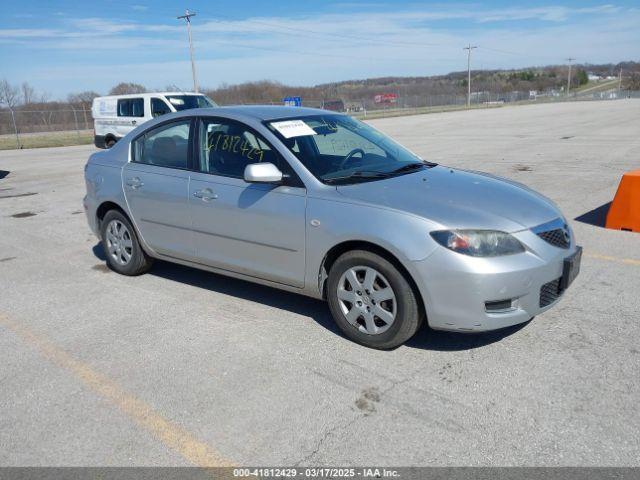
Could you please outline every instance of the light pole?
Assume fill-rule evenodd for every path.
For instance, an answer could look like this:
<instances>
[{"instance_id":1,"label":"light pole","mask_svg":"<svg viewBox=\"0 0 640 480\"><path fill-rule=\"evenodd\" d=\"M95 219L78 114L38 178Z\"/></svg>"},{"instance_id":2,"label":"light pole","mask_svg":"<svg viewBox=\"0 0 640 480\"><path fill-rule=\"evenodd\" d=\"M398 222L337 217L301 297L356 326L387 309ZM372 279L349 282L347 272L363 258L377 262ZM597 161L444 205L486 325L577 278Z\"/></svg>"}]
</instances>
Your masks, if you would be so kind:
<instances>
[{"instance_id":1,"label":"light pole","mask_svg":"<svg viewBox=\"0 0 640 480\"><path fill-rule=\"evenodd\" d=\"M196 73L195 63L194 58L192 38L191 27L191 22L190 18L196 15L196 12L191 12L187 9L184 15L176 17L179 19L183 19L186 21L189 41L190 55L192 70L193 82L194 90L197 94L199 92L199 88Z\"/></svg>"},{"instance_id":2,"label":"light pole","mask_svg":"<svg viewBox=\"0 0 640 480\"><path fill-rule=\"evenodd\" d=\"M468 52L468 88L467 101L467 105L468 109L470 107L471 85L471 74L470 65L471 51L474 49L479 48L476 46L472 46L469 44L468 46L463 48L463 50L467 50Z\"/></svg>"}]
</instances>

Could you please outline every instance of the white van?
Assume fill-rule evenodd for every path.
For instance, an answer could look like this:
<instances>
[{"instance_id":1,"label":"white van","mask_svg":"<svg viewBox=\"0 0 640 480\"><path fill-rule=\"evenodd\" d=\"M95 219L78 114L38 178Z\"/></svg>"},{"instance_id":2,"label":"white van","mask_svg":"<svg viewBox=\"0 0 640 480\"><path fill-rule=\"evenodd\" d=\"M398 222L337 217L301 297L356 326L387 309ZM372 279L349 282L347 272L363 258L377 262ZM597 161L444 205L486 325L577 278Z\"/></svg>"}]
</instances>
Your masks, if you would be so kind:
<instances>
[{"instance_id":1,"label":"white van","mask_svg":"<svg viewBox=\"0 0 640 480\"><path fill-rule=\"evenodd\" d=\"M204 95L197 93L170 92L147 93L96 97L92 104L92 115L94 119L94 142L97 148L111 148L117 141L139 125L160 115L187 109L213 107L217 106L213 101Z\"/></svg>"}]
</instances>

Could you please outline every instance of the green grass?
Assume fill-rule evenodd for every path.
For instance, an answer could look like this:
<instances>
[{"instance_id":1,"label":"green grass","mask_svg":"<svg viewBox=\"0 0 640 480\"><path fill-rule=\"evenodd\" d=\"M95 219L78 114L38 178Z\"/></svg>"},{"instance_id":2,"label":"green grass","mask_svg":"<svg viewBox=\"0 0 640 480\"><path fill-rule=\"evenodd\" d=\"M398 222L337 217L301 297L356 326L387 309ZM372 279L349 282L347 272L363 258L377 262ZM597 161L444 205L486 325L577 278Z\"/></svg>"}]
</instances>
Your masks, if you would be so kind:
<instances>
[{"instance_id":1,"label":"green grass","mask_svg":"<svg viewBox=\"0 0 640 480\"><path fill-rule=\"evenodd\" d=\"M572 87L572 93L578 93L576 94L585 93L595 93L601 91L605 91L610 90L617 87L619 83L619 79L610 80L595 82L597 81L591 81L584 85L574 89Z\"/></svg>"},{"instance_id":2,"label":"green grass","mask_svg":"<svg viewBox=\"0 0 640 480\"><path fill-rule=\"evenodd\" d=\"M23 149L38 148L57 147L92 144L94 139L92 132L59 132L48 132L46 133L31 134L20 135L20 142ZM6 150L17 149L16 137L13 135L2 135L0 138L0 150Z\"/></svg>"}]
</instances>

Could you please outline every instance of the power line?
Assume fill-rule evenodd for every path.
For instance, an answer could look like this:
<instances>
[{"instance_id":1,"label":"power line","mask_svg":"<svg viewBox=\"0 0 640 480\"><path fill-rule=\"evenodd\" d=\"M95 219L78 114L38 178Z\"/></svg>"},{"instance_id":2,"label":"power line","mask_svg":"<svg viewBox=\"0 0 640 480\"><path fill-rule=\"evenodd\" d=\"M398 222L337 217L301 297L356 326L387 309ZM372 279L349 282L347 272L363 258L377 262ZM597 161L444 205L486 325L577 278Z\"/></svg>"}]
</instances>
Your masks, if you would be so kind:
<instances>
[{"instance_id":1,"label":"power line","mask_svg":"<svg viewBox=\"0 0 640 480\"><path fill-rule=\"evenodd\" d=\"M346 33L332 33L275 23L254 18L240 19L215 13L199 10L199 17L206 16L203 20L221 23L225 23L220 17L231 23L248 24L262 25L270 28L256 31L249 30L248 33L252 35L271 32L279 34L310 38L313 37L325 39L345 39L354 42L363 42L367 44L380 44L390 47L423 47L427 46L440 47L456 47L452 44L412 41L403 41L383 40L382 37L374 38ZM316 51L310 51L242 44L232 41L227 42L223 40L215 43L246 49L269 51L316 57L341 58L353 60L368 61L391 60L399 62L416 62L420 58L403 58L378 56L374 58L357 55L347 55L339 53L323 53ZM470 103L470 58L472 49L528 58L550 59L550 57L535 56L506 50L477 45L473 46L470 45L464 49L468 51L468 103ZM188 28L194 90L198 89L190 18L196 14L187 10L185 14L178 17L185 20ZM114 5L119 5L123 8L131 8L130 4L116 1L110 3ZM153 12L169 12L169 9L157 8L153 7ZM339 45L344 51L345 44ZM570 88L570 79L569 77L568 92Z\"/></svg>"},{"instance_id":2,"label":"power line","mask_svg":"<svg viewBox=\"0 0 640 480\"><path fill-rule=\"evenodd\" d=\"M410 46L418 47L429 46L455 46L452 44L447 45L442 43L390 41L356 35L341 33L329 33L310 29L278 24L250 18L246 19L239 19L216 12L211 12L200 10L200 16L207 15L215 18L207 19L218 23L223 23L221 19L225 19L230 22L243 23L249 23L267 26L277 30L287 30L293 32L298 32L297 36L310 36L309 34L329 39L343 38L362 41L364 42L381 44L389 46L399 46L403 47ZM287 33L290 35L297 35L293 33ZM286 32L276 32L286 34Z\"/></svg>"},{"instance_id":3,"label":"power line","mask_svg":"<svg viewBox=\"0 0 640 480\"><path fill-rule=\"evenodd\" d=\"M440 43L413 41L401 41L383 40L379 38L374 38L344 33L331 33L310 29L278 24L266 21L251 18L245 19L239 19L226 15L222 15L218 12L203 11L199 10L200 16L206 15L217 18L207 18L206 20L220 23L224 23L220 18L225 19L230 22L243 23L248 23L270 27L272 30L261 30L264 32L272 32L286 35L306 37L313 37L325 39L334 39L339 38L364 42L371 44L377 44L389 47L425 47L425 46L458 48L452 43ZM550 57L535 56L511 51L492 48L484 46L478 46L479 49L508 55L519 56L531 58L547 59ZM130 8L132 4L115 1L109 3L124 8ZM158 8L154 7L153 12L170 12L169 9ZM338 58L347 58L340 55L332 55ZM417 61L417 56L414 60L407 59L407 61ZM308 53L294 52L290 53L306 54ZM248 46L242 46L242 48L252 48ZM376 57L379 59L385 57Z\"/></svg>"},{"instance_id":4,"label":"power line","mask_svg":"<svg viewBox=\"0 0 640 480\"><path fill-rule=\"evenodd\" d=\"M446 44L425 42L408 42L390 41L377 39L355 35L351 35L342 33L332 33L322 32L315 30L311 30L304 28L299 28L271 23L253 19L237 20L228 16L220 15L216 13L216 17L224 18L230 21L240 22L239 21L256 24L268 26L276 29L294 31L309 36L309 34L318 35L329 39L342 38L363 41L370 43L375 43L390 46L399 46L403 47L410 46L418 47L429 46L446 46Z\"/></svg>"},{"instance_id":5,"label":"power line","mask_svg":"<svg viewBox=\"0 0 640 480\"><path fill-rule=\"evenodd\" d=\"M415 63L417 58L379 57L358 56L352 55L347 55L326 53L276 48L265 47L253 45L240 44L236 42L226 41L220 41L215 43L217 44L228 45L240 48L251 49L281 53L290 53L315 57L340 58L354 60L365 60L374 62L382 59L400 62L410 62Z\"/></svg>"}]
</instances>

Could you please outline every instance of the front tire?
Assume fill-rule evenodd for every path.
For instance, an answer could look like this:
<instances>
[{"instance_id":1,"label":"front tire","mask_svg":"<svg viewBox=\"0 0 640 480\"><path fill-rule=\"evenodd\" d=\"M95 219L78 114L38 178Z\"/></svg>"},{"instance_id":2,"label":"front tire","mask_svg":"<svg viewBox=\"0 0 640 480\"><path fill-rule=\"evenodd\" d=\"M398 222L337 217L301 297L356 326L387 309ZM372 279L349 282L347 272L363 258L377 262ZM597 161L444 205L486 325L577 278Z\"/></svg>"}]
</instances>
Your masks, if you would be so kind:
<instances>
[{"instance_id":1,"label":"front tire","mask_svg":"<svg viewBox=\"0 0 640 480\"><path fill-rule=\"evenodd\" d=\"M107 263L110 268L118 273L129 276L136 276L147 272L151 267L153 263L153 259L146 254L140 245L133 227L128 219L124 214L117 210L110 210L103 218L101 226L101 231L102 243Z\"/></svg>"},{"instance_id":2,"label":"front tire","mask_svg":"<svg viewBox=\"0 0 640 480\"><path fill-rule=\"evenodd\" d=\"M422 322L422 315L413 288L405 277L391 262L380 256L369 251L357 250L342 254L331 267L327 284L327 298L332 315L337 324L347 337L365 346L378 349L391 349L403 344L416 333Z\"/></svg>"}]
</instances>

